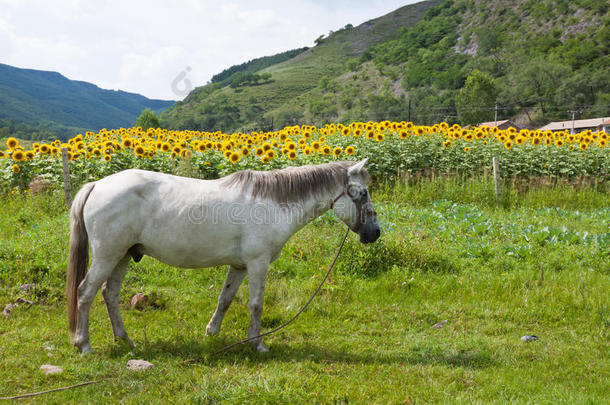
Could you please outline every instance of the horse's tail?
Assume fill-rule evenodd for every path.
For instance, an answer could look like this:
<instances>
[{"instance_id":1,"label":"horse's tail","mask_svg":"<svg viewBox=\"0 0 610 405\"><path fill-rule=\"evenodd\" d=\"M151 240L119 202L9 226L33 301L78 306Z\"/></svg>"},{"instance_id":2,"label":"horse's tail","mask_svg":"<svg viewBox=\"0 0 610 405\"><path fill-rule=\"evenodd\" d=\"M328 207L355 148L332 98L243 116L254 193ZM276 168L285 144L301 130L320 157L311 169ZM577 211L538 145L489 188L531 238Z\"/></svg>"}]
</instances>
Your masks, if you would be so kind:
<instances>
[{"instance_id":1,"label":"horse's tail","mask_svg":"<svg viewBox=\"0 0 610 405\"><path fill-rule=\"evenodd\" d=\"M85 276L87 270L89 258L88 241L88 237L84 222L83 213L84 206L90 194L94 187L95 183L91 182L84 185L75 197L71 207L70 218L70 243L66 283L66 293L70 336L73 341L77 323L77 296L78 288Z\"/></svg>"}]
</instances>

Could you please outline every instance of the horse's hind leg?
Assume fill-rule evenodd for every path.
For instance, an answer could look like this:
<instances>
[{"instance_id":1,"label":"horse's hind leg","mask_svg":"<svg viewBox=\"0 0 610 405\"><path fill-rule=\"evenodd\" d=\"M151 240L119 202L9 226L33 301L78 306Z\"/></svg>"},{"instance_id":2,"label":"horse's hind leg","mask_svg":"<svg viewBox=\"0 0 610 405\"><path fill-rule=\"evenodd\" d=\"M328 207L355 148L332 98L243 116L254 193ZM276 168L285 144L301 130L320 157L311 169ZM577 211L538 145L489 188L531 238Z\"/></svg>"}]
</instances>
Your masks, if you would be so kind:
<instances>
[{"instance_id":1,"label":"horse's hind leg","mask_svg":"<svg viewBox=\"0 0 610 405\"><path fill-rule=\"evenodd\" d=\"M96 294L103 282L107 280L112 273L119 260L109 260L105 258L100 258L94 256L89 270L85 277L78 288L78 306L76 335L74 343L84 354L93 351L89 341L89 316L90 308Z\"/></svg>"},{"instance_id":2,"label":"horse's hind leg","mask_svg":"<svg viewBox=\"0 0 610 405\"><path fill-rule=\"evenodd\" d=\"M234 298L234 297L246 274L246 270L236 268L231 266L228 271L224 285L218 300L218 304L213 316L212 317L206 328L206 335L215 335L219 333L222 322L226 312Z\"/></svg>"},{"instance_id":3,"label":"horse's hind leg","mask_svg":"<svg viewBox=\"0 0 610 405\"><path fill-rule=\"evenodd\" d=\"M260 335L262 310L263 310L264 294L267 275L269 262L268 260L258 260L248 264L249 290L249 307L251 314L251 318L248 336L250 338ZM266 352L268 351L261 338L251 340L252 345L260 352Z\"/></svg>"},{"instance_id":4,"label":"horse's hind leg","mask_svg":"<svg viewBox=\"0 0 610 405\"><path fill-rule=\"evenodd\" d=\"M119 308L119 302L121 286L124 277L126 273L131 256L127 254L116 266L102 288L102 294L107 308L115 339L115 341L121 339L128 343L130 347L134 347L133 343L129 338L123 323Z\"/></svg>"}]
</instances>

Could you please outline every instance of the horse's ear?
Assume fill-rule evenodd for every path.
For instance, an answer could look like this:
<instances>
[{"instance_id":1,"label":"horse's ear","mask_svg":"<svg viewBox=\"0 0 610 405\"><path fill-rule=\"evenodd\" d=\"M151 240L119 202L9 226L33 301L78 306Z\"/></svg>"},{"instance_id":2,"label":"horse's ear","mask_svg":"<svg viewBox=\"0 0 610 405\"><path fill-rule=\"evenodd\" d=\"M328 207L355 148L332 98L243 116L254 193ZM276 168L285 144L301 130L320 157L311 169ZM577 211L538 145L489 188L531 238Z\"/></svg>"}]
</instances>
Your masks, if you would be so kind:
<instances>
[{"instance_id":1,"label":"horse's ear","mask_svg":"<svg viewBox=\"0 0 610 405\"><path fill-rule=\"evenodd\" d=\"M349 177L350 176L355 175L360 173L366 163L367 163L368 159L369 158L366 158L361 161L355 164L349 168L347 172Z\"/></svg>"}]
</instances>

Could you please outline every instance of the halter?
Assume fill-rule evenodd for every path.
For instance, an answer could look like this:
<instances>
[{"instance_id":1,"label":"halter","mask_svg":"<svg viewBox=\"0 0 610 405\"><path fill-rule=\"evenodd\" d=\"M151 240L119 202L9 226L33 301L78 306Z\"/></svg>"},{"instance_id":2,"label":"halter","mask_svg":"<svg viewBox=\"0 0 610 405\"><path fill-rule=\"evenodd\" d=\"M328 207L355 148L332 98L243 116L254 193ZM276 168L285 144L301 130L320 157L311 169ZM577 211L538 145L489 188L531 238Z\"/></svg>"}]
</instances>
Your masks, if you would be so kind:
<instances>
[{"instance_id":1,"label":"halter","mask_svg":"<svg viewBox=\"0 0 610 405\"><path fill-rule=\"evenodd\" d=\"M330 209L332 209L334 208L334 204L343 196L346 195L351 198L347 193L346 190L344 190L331 202ZM352 200L353 202L353 199Z\"/></svg>"},{"instance_id":2,"label":"halter","mask_svg":"<svg viewBox=\"0 0 610 405\"><path fill-rule=\"evenodd\" d=\"M335 204L339 199L345 195L357 206L359 219L358 217L357 226L355 232L358 232L364 221L363 214L364 216L364 209L365 202L361 202L362 198L352 197L347 190L347 186L338 196L334 198L330 205L330 209L333 209ZM368 196L368 189L365 195Z\"/></svg>"}]
</instances>

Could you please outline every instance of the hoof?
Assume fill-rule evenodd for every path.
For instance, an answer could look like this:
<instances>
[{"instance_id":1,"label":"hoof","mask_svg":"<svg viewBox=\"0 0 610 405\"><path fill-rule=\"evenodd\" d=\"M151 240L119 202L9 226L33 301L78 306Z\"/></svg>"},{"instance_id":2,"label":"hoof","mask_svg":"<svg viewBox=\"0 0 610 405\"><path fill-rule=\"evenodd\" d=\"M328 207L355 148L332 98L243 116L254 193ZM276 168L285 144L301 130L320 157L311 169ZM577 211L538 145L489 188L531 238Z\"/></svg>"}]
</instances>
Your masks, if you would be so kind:
<instances>
[{"instance_id":1,"label":"hoof","mask_svg":"<svg viewBox=\"0 0 610 405\"><path fill-rule=\"evenodd\" d=\"M206 328L206 334L207 336L211 336L218 335L220 330L220 329L221 328L217 327L212 326L214 325L208 324Z\"/></svg>"},{"instance_id":2,"label":"hoof","mask_svg":"<svg viewBox=\"0 0 610 405\"><path fill-rule=\"evenodd\" d=\"M122 337L115 336L115 342L117 342L121 341L127 344L130 348L131 349L133 349L135 346L131 339L128 336Z\"/></svg>"},{"instance_id":3,"label":"hoof","mask_svg":"<svg viewBox=\"0 0 610 405\"><path fill-rule=\"evenodd\" d=\"M76 346L81 350L81 356L86 356L84 355L92 354L95 352L89 343L87 343L80 346Z\"/></svg>"},{"instance_id":4,"label":"hoof","mask_svg":"<svg viewBox=\"0 0 610 405\"><path fill-rule=\"evenodd\" d=\"M269 349L265 346L263 342L261 340L256 346L256 350L260 353L264 353L269 352Z\"/></svg>"}]
</instances>

